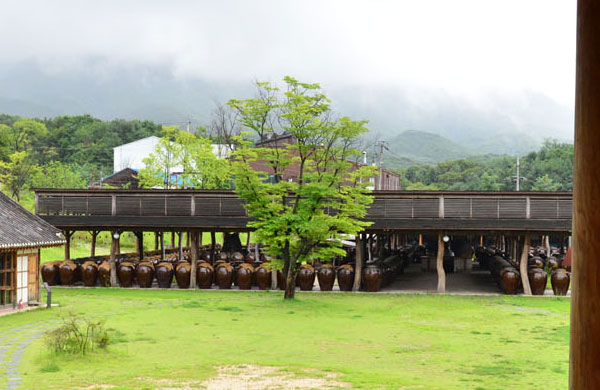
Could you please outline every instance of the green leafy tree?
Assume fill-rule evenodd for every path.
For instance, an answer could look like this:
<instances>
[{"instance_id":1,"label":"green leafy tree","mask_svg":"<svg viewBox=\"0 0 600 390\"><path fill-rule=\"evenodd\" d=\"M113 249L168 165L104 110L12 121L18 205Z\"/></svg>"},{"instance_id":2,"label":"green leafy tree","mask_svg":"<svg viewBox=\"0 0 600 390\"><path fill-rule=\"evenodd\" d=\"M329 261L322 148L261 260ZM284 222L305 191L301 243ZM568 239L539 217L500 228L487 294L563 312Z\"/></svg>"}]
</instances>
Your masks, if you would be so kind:
<instances>
[{"instance_id":1,"label":"green leafy tree","mask_svg":"<svg viewBox=\"0 0 600 390\"><path fill-rule=\"evenodd\" d=\"M556 191L560 188L560 184L559 183L555 183L552 178L550 178L548 174L545 174L545 175L538 177L535 181L531 189L531 190L536 191Z\"/></svg>"},{"instance_id":2,"label":"green leafy tree","mask_svg":"<svg viewBox=\"0 0 600 390\"><path fill-rule=\"evenodd\" d=\"M238 141L240 145L234 156L233 169L235 190L246 203L248 214L251 218L250 226L256 229L257 239L266 245L269 254L280 261L286 280L285 299L293 298L297 270L301 264L316 258L326 261L336 255L345 253L341 247L341 238L348 234L357 234L370 224L362 220L372 199L367 188L369 184L368 177L373 174L373 167L357 167L348 160L360 153L353 145L358 136L368 131L364 121L353 121L346 117L337 119L332 116L328 98L322 93L318 84L302 83L290 77L285 77L286 90L282 93L275 87L267 83L258 83L259 96L271 95L270 104L257 105L255 101L230 101L233 107L253 107L253 110L240 110L240 124L264 140L264 118L272 117L282 130L293 136L295 142L278 145L251 147L248 131L244 131ZM298 175L291 181L281 180L288 168L293 168ZM267 166L263 169L257 168L256 162Z\"/></svg>"},{"instance_id":3,"label":"green leafy tree","mask_svg":"<svg viewBox=\"0 0 600 390\"><path fill-rule=\"evenodd\" d=\"M47 127L42 123L35 120L22 118L13 123L9 136L11 145L13 151L18 152L24 150L34 143L38 141L47 134Z\"/></svg>"},{"instance_id":4,"label":"green leafy tree","mask_svg":"<svg viewBox=\"0 0 600 390\"><path fill-rule=\"evenodd\" d=\"M201 189L229 189L231 180L231 167L228 159L218 158L213 151L213 147L211 140L202 136L180 131L177 136L175 142L179 143L182 147L181 163L183 170L181 177L185 186Z\"/></svg>"},{"instance_id":5,"label":"green leafy tree","mask_svg":"<svg viewBox=\"0 0 600 390\"><path fill-rule=\"evenodd\" d=\"M138 175L140 182L140 186L148 188L157 187L161 187L165 189L175 188L177 185L177 179L173 174L174 169L181 165L184 154L184 150L183 145L175 141L180 131L176 126L172 126L163 128L165 136L160 139L153 153L143 160L145 167L141 169Z\"/></svg>"},{"instance_id":6,"label":"green leafy tree","mask_svg":"<svg viewBox=\"0 0 600 390\"><path fill-rule=\"evenodd\" d=\"M40 166L33 170L31 176L31 185L35 188L87 188L88 182L84 175L83 167L72 164L65 164L58 161L53 161L45 165Z\"/></svg>"},{"instance_id":7,"label":"green leafy tree","mask_svg":"<svg viewBox=\"0 0 600 390\"><path fill-rule=\"evenodd\" d=\"M15 152L10 155L7 161L0 161L0 182L3 184L4 190L10 193L12 197L19 201L21 192L30 182L30 173L35 167L28 155L24 150L19 152Z\"/></svg>"},{"instance_id":8,"label":"green leafy tree","mask_svg":"<svg viewBox=\"0 0 600 390\"><path fill-rule=\"evenodd\" d=\"M481 177L478 189L484 191L499 191L501 187L501 184L497 175L489 174L488 172L484 172L481 176Z\"/></svg>"}]
</instances>

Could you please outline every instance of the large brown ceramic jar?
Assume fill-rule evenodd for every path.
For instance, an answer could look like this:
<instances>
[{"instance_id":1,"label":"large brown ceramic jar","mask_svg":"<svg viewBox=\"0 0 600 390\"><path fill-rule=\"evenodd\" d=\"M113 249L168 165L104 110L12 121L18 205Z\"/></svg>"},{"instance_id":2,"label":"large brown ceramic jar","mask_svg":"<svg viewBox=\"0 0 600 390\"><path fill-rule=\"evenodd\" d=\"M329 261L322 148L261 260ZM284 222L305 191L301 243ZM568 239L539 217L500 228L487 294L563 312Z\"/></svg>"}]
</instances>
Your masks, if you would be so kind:
<instances>
[{"instance_id":1,"label":"large brown ceramic jar","mask_svg":"<svg viewBox=\"0 0 600 390\"><path fill-rule=\"evenodd\" d=\"M216 280L218 285L220 289L230 289L233 279L233 270L230 264L225 262L223 263L219 263L215 270L216 276Z\"/></svg>"},{"instance_id":2,"label":"large brown ceramic jar","mask_svg":"<svg viewBox=\"0 0 600 390\"><path fill-rule=\"evenodd\" d=\"M133 263L127 261L119 264L117 270L117 274L122 288L123 287L131 287L132 285L135 271L135 267Z\"/></svg>"},{"instance_id":3,"label":"large brown ceramic jar","mask_svg":"<svg viewBox=\"0 0 600 390\"><path fill-rule=\"evenodd\" d=\"M207 262L202 262L197 265L196 277L197 281L198 287L204 289L210 289L212 285L213 281L213 276L214 270L212 266Z\"/></svg>"},{"instance_id":4,"label":"large brown ceramic jar","mask_svg":"<svg viewBox=\"0 0 600 390\"><path fill-rule=\"evenodd\" d=\"M76 277L77 265L73 262L69 260L64 260L66 261L61 262L59 266L59 270L60 280L62 285L72 285L75 283Z\"/></svg>"},{"instance_id":5,"label":"large brown ceramic jar","mask_svg":"<svg viewBox=\"0 0 600 390\"><path fill-rule=\"evenodd\" d=\"M217 261L219 261L219 260L227 262L229 259L229 257L227 253L225 252L219 252L219 254L217 256Z\"/></svg>"},{"instance_id":6,"label":"large brown ceramic jar","mask_svg":"<svg viewBox=\"0 0 600 390\"><path fill-rule=\"evenodd\" d=\"M309 264L302 264L296 278L297 283L302 291L311 291L313 287L316 275L313 267Z\"/></svg>"},{"instance_id":7,"label":"large brown ceramic jar","mask_svg":"<svg viewBox=\"0 0 600 390\"><path fill-rule=\"evenodd\" d=\"M553 291L555 295L559 296L563 296L567 294L569 288L570 280L570 274L564 269L557 269L552 272L551 277L551 282Z\"/></svg>"},{"instance_id":8,"label":"large brown ceramic jar","mask_svg":"<svg viewBox=\"0 0 600 390\"><path fill-rule=\"evenodd\" d=\"M252 286L252 281L254 272L254 268L251 264L241 263L237 268L236 276L237 280L237 284L241 290L250 290Z\"/></svg>"},{"instance_id":9,"label":"large brown ceramic jar","mask_svg":"<svg viewBox=\"0 0 600 390\"><path fill-rule=\"evenodd\" d=\"M364 284L366 291L371 292L375 292L379 291L381 285L382 279L382 273L381 269L377 266L373 265L368 265L363 271L363 278Z\"/></svg>"},{"instance_id":10,"label":"large brown ceramic jar","mask_svg":"<svg viewBox=\"0 0 600 390\"><path fill-rule=\"evenodd\" d=\"M520 283L520 274L515 268L511 267L507 267L502 270L500 274L500 286L502 290L505 294L516 294L518 290Z\"/></svg>"},{"instance_id":11,"label":"large brown ceramic jar","mask_svg":"<svg viewBox=\"0 0 600 390\"><path fill-rule=\"evenodd\" d=\"M175 277L179 288L186 289L190 287L190 283L191 265L186 262L181 262L176 266Z\"/></svg>"},{"instance_id":12,"label":"large brown ceramic jar","mask_svg":"<svg viewBox=\"0 0 600 390\"><path fill-rule=\"evenodd\" d=\"M530 268L528 272L528 277L533 296L534 295L543 295L547 284L547 275L545 271L539 268Z\"/></svg>"},{"instance_id":13,"label":"large brown ceramic jar","mask_svg":"<svg viewBox=\"0 0 600 390\"><path fill-rule=\"evenodd\" d=\"M87 261L83 263L81 268L82 278L84 285L88 287L92 287L96 286L97 279L98 273L98 267L96 263L92 261Z\"/></svg>"},{"instance_id":14,"label":"large brown ceramic jar","mask_svg":"<svg viewBox=\"0 0 600 390\"><path fill-rule=\"evenodd\" d=\"M170 288L172 283L174 274L173 269L173 264L169 262L160 262L155 268L156 277L159 288Z\"/></svg>"},{"instance_id":15,"label":"large brown ceramic jar","mask_svg":"<svg viewBox=\"0 0 600 390\"><path fill-rule=\"evenodd\" d=\"M249 253L244 256L244 262L249 264L253 264L255 261L254 255L251 253Z\"/></svg>"},{"instance_id":16,"label":"large brown ceramic jar","mask_svg":"<svg viewBox=\"0 0 600 390\"><path fill-rule=\"evenodd\" d=\"M528 267L542 268L544 267L544 263L541 257L536 256L534 257L533 257L528 260Z\"/></svg>"},{"instance_id":17,"label":"large brown ceramic jar","mask_svg":"<svg viewBox=\"0 0 600 390\"><path fill-rule=\"evenodd\" d=\"M558 260L554 257L550 257L547 261L547 265L550 270L554 270L558 269L559 265L559 264Z\"/></svg>"},{"instance_id":18,"label":"large brown ceramic jar","mask_svg":"<svg viewBox=\"0 0 600 390\"><path fill-rule=\"evenodd\" d=\"M110 287L110 263L107 261L103 262L102 262L98 268L98 277L100 282L100 286L105 287Z\"/></svg>"},{"instance_id":19,"label":"large brown ceramic jar","mask_svg":"<svg viewBox=\"0 0 600 390\"><path fill-rule=\"evenodd\" d=\"M335 272L331 264L322 264L318 270L317 275L319 286L321 291L332 291L333 286L335 281Z\"/></svg>"},{"instance_id":20,"label":"large brown ceramic jar","mask_svg":"<svg viewBox=\"0 0 600 390\"><path fill-rule=\"evenodd\" d=\"M53 261L42 264L41 271L43 283L44 282L48 283L48 285L53 286L59 284L59 267L60 261Z\"/></svg>"},{"instance_id":21,"label":"large brown ceramic jar","mask_svg":"<svg viewBox=\"0 0 600 390\"><path fill-rule=\"evenodd\" d=\"M136 269L137 278L140 288L148 288L152 287L152 283L154 278L154 266L149 262L144 261L139 264Z\"/></svg>"},{"instance_id":22,"label":"large brown ceramic jar","mask_svg":"<svg viewBox=\"0 0 600 390\"><path fill-rule=\"evenodd\" d=\"M265 290L270 288L271 284L271 272L267 266L265 265L260 265L262 266L257 267L255 271L257 287L261 290Z\"/></svg>"},{"instance_id":23,"label":"large brown ceramic jar","mask_svg":"<svg viewBox=\"0 0 600 390\"><path fill-rule=\"evenodd\" d=\"M244 261L244 257L242 253L238 252L233 252L231 255L231 261L234 262L242 262Z\"/></svg>"},{"instance_id":24,"label":"large brown ceramic jar","mask_svg":"<svg viewBox=\"0 0 600 390\"><path fill-rule=\"evenodd\" d=\"M354 280L354 269L351 265L347 264L339 267L337 271L337 275L338 283L340 291L352 291Z\"/></svg>"}]
</instances>

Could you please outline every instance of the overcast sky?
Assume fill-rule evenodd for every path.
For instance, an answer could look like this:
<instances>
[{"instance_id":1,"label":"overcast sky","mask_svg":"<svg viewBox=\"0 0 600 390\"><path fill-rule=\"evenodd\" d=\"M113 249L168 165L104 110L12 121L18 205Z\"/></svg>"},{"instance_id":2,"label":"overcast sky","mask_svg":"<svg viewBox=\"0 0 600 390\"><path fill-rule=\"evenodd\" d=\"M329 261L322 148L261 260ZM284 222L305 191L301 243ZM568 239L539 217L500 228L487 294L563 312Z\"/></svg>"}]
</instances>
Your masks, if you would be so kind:
<instances>
[{"instance_id":1,"label":"overcast sky","mask_svg":"<svg viewBox=\"0 0 600 390\"><path fill-rule=\"evenodd\" d=\"M177 77L240 81L256 79L279 80L283 75L290 74L307 81L317 81L327 86L366 84L434 88L476 100L490 91L508 94L525 90L543 93L572 109L574 101L575 21L576 4L575 0L504 0L322 1L221 1L29 1L2 1L0 18L0 63L14 64L24 60L36 60L49 72L78 70L83 67L102 76L114 66L147 65L168 65Z\"/></svg>"}]
</instances>

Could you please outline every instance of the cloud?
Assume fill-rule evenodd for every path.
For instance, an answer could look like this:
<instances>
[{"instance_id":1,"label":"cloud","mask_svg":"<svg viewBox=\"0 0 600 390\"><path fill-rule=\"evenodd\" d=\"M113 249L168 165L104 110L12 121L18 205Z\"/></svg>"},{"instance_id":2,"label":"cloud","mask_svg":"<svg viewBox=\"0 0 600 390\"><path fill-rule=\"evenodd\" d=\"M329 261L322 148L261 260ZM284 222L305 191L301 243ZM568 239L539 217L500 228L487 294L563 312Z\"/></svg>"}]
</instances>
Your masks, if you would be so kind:
<instances>
[{"instance_id":1,"label":"cloud","mask_svg":"<svg viewBox=\"0 0 600 390\"><path fill-rule=\"evenodd\" d=\"M502 0L322 1L246 0L230 1L46 1L4 1L0 15L0 34L5 37L0 44L0 63L13 64L26 60L33 60L41 64L48 73L85 69L100 75L114 67L125 67L139 64L168 66L177 77L239 82L256 78L277 80L287 73L308 81L321 81L325 86L369 85L435 88L476 101L491 90L508 94L529 90L545 94L572 109L574 96L575 30L575 2L560 0Z\"/></svg>"}]
</instances>

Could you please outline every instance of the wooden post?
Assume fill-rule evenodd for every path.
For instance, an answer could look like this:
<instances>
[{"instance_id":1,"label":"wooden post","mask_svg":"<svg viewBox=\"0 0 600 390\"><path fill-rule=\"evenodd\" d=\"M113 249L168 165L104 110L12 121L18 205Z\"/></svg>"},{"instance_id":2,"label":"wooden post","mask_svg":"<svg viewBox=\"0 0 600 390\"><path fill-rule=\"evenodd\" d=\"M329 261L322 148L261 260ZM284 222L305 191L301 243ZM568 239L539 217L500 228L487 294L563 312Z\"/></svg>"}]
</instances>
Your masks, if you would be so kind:
<instances>
[{"instance_id":1,"label":"wooden post","mask_svg":"<svg viewBox=\"0 0 600 390\"><path fill-rule=\"evenodd\" d=\"M418 238L419 246L423 245L423 243L422 234L419 234Z\"/></svg>"},{"instance_id":2,"label":"wooden post","mask_svg":"<svg viewBox=\"0 0 600 390\"><path fill-rule=\"evenodd\" d=\"M483 240L483 235L480 235L480 246L483 246L484 238Z\"/></svg>"},{"instance_id":3,"label":"wooden post","mask_svg":"<svg viewBox=\"0 0 600 390\"><path fill-rule=\"evenodd\" d=\"M191 247L190 251L191 257L190 285L192 289L196 289L197 285L196 278L198 254L198 232L194 231L191 236Z\"/></svg>"},{"instance_id":4,"label":"wooden post","mask_svg":"<svg viewBox=\"0 0 600 390\"><path fill-rule=\"evenodd\" d=\"M144 250L143 235L144 235L143 231L139 231L135 233L137 240L137 249L140 260L141 261L145 260L144 259Z\"/></svg>"},{"instance_id":5,"label":"wooden post","mask_svg":"<svg viewBox=\"0 0 600 390\"><path fill-rule=\"evenodd\" d=\"M176 244L175 233L173 230L171 233L171 248L173 248L174 249Z\"/></svg>"},{"instance_id":6,"label":"wooden post","mask_svg":"<svg viewBox=\"0 0 600 390\"><path fill-rule=\"evenodd\" d=\"M154 250L158 250L159 248L159 234L158 232L154 232L155 241Z\"/></svg>"},{"instance_id":7,"label":"wooden post","mask_svg":"<svg viewBox=\"0 0 600 390\"><path fill-rule=\"evenodd\" d=\"M161 231L160 234L160 241L161 257L161 261L164 261L165 259L165 251L164 236L164 232Z\"/></svg>"},{"instance_id":8,"label":"wooden post","mask_svg":"<svg viewBox=\"0 0 600 390\"><path fill-rule=\"evenodd\" d=\"M524 242L520 262L520 267L521 279L525 295L532 295L531 288L529 283L528 274L528 258L530 243L530 234L531 233L527 232L524 238Z\"/></svg>"},{"instance_id":9,"label":"wooden post","mask_svg":"<svg viewBox=\"0 0 600 390\"><path fill-rule=\"evenodd\" d=\"M117 282L116 256L118 240L118 238L113 237L119 232L111 231L111 246L109 263L110 265L110 281L111 287L118 287ZM120 234L119 237L120 239Z\"/></svg>"},{"instance_id":10,"label":"wooden post","mask_svg":"<svg viewBox=\"0 0 600 390\"><path fill-rule=\"evenodd\" d=\"M70 258L70 246L71 238L74 232L66 230L65 232L64 230L64 235L66 240L65 247L65 260L69 260Z\"/></svg>"},{"instance_id":11,"label":"wooden post","mask_svg":"<svg viewBox=\"0 0 600 390\"><path fill-rule=\"evenodd\" d=\"M179 239L178 243L179 255L179 259L182 260L183 258L183 232L178 232ZM196 252L197 250L197 245L196 247Z\"/></svg>"},{"instance_id":12,"label":"wooden post","mask_svg":"<svg viewBox=\"0 0 600 390\"><path fill-rule=\"evenodd\" d=\"M572 284L571 313L570 390L600 389L600 310L599 304L600 290L600 263L597 258L600 251L600 176L600 131L600 78L600 6L596 0L579 0L577 14L576 87L575 118L575 156L574 160L573 221Z\"/></svg>"},{"instance_id":13,"label":"wooden post","mask_svg":"<svg viewBox=\"0 0 600 390\"><path fill-rule=\"evenodd\" d=\"M250 243L251 234L249 230L247 233L246 248L246 250L249 251Z\"/></svg>"},{"instance_id":14,"label":"wooden post","mask_svg":"<svg viewBox=\"0 0 600 390\"><path fill-rule=\"evenodd\" d=\"M96 248L97 237L99 233L99 231L91 231L91 249L90 256L93 257L95 256Z\"/></svg>"},{"instance_id":15,"label":"wooden post","mask_svg":"<svg viewBox=\"0 0 600 390\"><path fill-rule=\"evenodd\" d=\"M444 243L443 239L444 233L439 232L438 237L438 243L437 260L436 265L437 263L437 268L438 280L437 289L438 293L445 293L446 287L446 277L445 272L443 267L444 249Z\"/></svg>"},{"instance_id":16,"label":"wooden post","mask_svg":"<svg viewBox=\"0 0 600 390\"><path fill-rule=\"evenodd\" d=\"M211 239L211 250L210 259L212 264L216 263L215 262L215 255L216 239L216 235L214 231L211 231L211 235L210 233Z\"/></svg>"},{"instance_id":17,"label":"wooden post","mask_svg":"<svg viewBox=\"0 0 600 390\"><path fill-rule=\"evenodd\" d=\"M116 254L121 254L120 241L121 236L121 232L119 232L119 238L117 239L116 248Z\"/></svg>"},{"instance_id":18,"label":"wooden post","mask_svg":"<svg viewBox=\"0 0 600 390\"><path fill-rule=\"evenodd\" d=\"M353 291L358 291L360 290L364 257L364 251L363 244L361 238L360 233L356 235L356 254L354 282L353 287Z\"/></svg>"}]
</instances>

